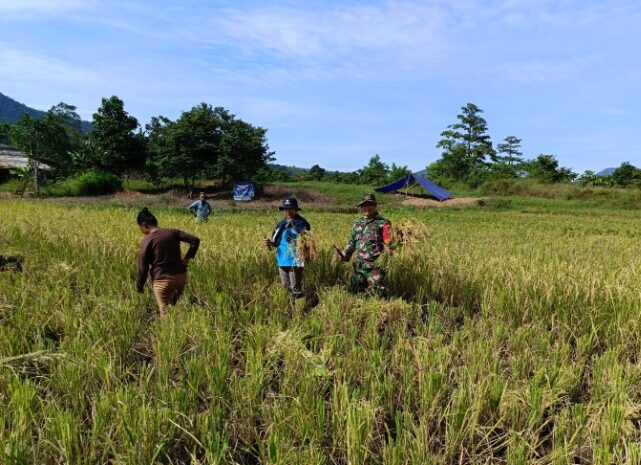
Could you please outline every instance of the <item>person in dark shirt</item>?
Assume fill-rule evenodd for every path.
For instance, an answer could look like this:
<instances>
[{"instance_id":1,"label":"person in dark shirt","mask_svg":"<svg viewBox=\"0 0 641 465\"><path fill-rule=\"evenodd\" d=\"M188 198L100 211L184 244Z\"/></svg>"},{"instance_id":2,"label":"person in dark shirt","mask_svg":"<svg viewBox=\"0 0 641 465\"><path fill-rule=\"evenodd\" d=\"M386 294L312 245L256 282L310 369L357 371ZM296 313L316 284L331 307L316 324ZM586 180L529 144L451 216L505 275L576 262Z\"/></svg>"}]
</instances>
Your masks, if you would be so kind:
<instances>
[{"instance_id":1,"label":"person in dark shirt","mask_svg":"<svg viewBox=\"0 0 641 465\"><path fill-rule=\"evenodd\" d=\"M137 217L137 222L142 233L146 236L141 243L137 269L136 283L138 292L142 293L150 270L154 294L158 304L161 315L165 315L167 305L175 305L183 292L187 281L187 269L189 262L196 255L200 242L199 238L177 229L159 228L157 218L146 208L142 208ZM181 255L180 242L184 242L190 245L189 250L182 259Z\"/></svg>"}]
</instances>

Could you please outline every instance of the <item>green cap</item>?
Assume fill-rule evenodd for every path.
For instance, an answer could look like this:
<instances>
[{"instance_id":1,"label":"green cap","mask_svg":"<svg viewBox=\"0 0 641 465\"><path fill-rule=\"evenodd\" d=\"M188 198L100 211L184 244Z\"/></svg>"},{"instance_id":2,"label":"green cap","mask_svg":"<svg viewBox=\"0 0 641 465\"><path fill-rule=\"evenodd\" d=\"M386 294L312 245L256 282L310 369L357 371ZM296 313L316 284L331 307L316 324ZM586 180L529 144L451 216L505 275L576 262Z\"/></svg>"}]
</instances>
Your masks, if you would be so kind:
<instances>
[{"instance_id":1,"label":"green cap","mask_svg":"<svg viewBox=\"0 0 641 465\"><path fill-rule=\"evenodd\" d=\"M372 193L366 193L362 198L358 206L359 207L367 203L371 203L375 205L377 205L377 201L375 195Z\"/></svg>"}]
</instances>

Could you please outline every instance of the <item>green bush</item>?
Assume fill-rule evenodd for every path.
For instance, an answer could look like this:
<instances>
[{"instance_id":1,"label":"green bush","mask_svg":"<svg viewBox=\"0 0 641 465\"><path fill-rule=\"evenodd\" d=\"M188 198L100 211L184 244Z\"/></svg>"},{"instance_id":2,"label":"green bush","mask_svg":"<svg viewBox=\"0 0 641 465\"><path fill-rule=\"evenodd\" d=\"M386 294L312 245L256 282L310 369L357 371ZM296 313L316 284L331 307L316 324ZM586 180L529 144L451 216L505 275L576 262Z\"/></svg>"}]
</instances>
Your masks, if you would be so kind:
<instances>
[{"instance_id":1,"label":"green bush","mask_svg":"<svg viewBox=\"0 0 641 465\"><path fill-rule=\"evenodd\" d=\"M12 178L0 184L0 192L7 193L16 194L20 194L24 190L26 185L24 181L19 179L14 179Z\"/></svg>"},{"instance_id":2,"label":"green bush","mask_svg":"<svg viewBox=\"0 0 641 465\"><path fill-rule=\"evenodd\" d=\"M480 193L487 196L506 196L529 197L548 199L589 201L595 204L601 205L616 206L622 208L641 208L641 193L640 189L590 186L584 186L574 183L543 183L529 179L501 179L489 182L481 186Z\"/></svg>"},{"instance_id":3,"label":"green bush","mask_svg":"<svg viewBox=\"0 0 641 465\"><path fill-rule=\"evenodd\" d=\"M100 171L92 170L77 176L66 179L48 186L43 187L42 194L49 196L92 196L112 194L122 189L122 179L112 174Z\"/></svg>"}]
</instances>

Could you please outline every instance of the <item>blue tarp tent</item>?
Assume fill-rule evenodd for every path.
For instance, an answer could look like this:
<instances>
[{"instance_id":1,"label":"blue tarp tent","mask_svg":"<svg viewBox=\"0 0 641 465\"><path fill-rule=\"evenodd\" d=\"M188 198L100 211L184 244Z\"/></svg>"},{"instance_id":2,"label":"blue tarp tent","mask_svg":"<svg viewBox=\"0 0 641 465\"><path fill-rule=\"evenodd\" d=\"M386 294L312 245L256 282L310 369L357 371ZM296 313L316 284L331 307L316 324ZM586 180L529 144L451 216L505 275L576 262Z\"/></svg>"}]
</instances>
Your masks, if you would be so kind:
<instances>
[{"instance_id":1,"label":"blue tarp tent","mask_svg":"<svg viewBox=\"0 0 641 465\"><path fill-rule=\"evenodd\" d=\"M442 201L453 198L449 192L417 173L412 173L389 184L375 189L378 192L388 193L397 191L403 189L405 189L413 185L418 184L434 196L437 200Z\"/></svg>"},{"instance_id":2,"label":"blue tarp tent","mask_svg":"<svg viewBox=\"0 0 641 465\"><path fill-rule=\"evenodd\" d=\"M251 182L236 182L233 187L233 199L236 201L250 201L254 199L255 193L255 185Z\"/></svg>"}]
</instances>

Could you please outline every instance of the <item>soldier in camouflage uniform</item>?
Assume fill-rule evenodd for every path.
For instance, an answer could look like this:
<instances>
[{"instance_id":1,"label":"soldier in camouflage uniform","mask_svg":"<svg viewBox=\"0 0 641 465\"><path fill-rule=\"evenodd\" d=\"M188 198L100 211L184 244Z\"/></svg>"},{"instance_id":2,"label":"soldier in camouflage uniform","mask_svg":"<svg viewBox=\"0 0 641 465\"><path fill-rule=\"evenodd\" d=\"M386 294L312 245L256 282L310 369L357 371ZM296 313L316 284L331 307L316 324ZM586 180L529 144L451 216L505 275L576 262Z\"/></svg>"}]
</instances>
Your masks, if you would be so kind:
<instances>
[{"instance_id":1,"label":"soldier in camouflage uniform","mask_svg":"<svg viewBox=\"0 0 641 465\"><path fill-rule=\"evenodd\" d=\"M353 254L356 253L355 260L353 266L354 270L351 280L351 289L355 292L369 291L381 297L387 297L387 290L385 286L385 272L376 261L384 253L386 246L390 251L391 233L391 222L380 216L377 210L377 202L374 194L366 194L358 205L361 209L363 216L354 223L348 243L341 256L343 261L349 261Z\"/></svg>"}]
</instances>

